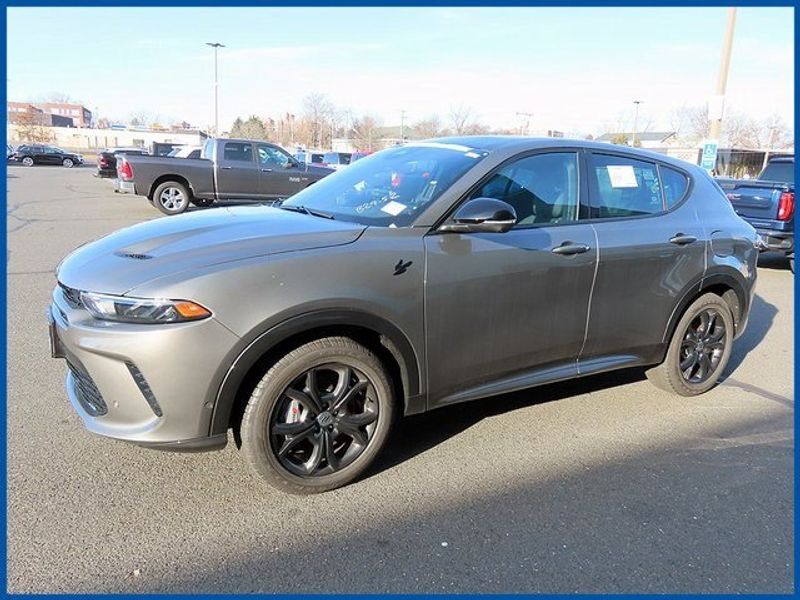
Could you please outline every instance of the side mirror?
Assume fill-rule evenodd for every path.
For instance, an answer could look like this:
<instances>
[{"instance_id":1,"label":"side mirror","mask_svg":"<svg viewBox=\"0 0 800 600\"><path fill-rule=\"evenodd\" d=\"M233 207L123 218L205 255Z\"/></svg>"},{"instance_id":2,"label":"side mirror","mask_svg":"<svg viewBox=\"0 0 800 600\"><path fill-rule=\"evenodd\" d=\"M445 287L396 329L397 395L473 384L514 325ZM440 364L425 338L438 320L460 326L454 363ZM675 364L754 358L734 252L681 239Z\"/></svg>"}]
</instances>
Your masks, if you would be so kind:
<instances>
[{"instance_id":1,"label":"side mirror","mask_svg":"<svg viewBox=\"0 0 800 600\"><path fill-rule=\"evenodd\" d=\"M476 198L468 201L459 208L453 216L451 221L441 226L438 231L467 233L472 232L484 232L503 233L512 228L517 222L516 212L510 204L494 198Z\"/></svg>"}]
</instances>

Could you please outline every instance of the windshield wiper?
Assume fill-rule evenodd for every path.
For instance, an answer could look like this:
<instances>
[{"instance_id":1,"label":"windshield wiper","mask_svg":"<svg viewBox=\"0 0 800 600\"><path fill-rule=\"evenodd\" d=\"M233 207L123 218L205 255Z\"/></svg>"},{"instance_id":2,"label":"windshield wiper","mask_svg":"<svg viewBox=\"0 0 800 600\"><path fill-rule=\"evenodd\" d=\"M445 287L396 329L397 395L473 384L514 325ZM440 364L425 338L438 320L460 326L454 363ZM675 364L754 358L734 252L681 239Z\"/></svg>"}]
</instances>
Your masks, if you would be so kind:
<instances>
[{"instance_id":1,"label":"windshield wiper","mask_svg":"<svg viewBox=\"0 0 800 600\"><path fill-rule=\"evenodd\" d=\"M289 205L281 204L278 208L292 211L310 215L323 218L334 220L335 218L332 214L310 208L300 205Z\"/></svg>"}]
</instances>

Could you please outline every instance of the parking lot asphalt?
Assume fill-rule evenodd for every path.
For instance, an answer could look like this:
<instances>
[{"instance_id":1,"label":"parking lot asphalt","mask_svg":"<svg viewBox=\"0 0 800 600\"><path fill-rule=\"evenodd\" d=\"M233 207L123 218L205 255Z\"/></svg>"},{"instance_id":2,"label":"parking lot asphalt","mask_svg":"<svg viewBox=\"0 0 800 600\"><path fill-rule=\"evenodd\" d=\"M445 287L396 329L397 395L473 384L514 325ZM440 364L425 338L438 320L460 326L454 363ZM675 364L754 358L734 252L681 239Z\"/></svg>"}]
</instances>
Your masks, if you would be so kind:
<instances>
[{"instance_id":1,"label":"parking lot asphalt","mask_svg":"<svg viewBox=\"0 0 800 600\"><path fill-rule=\"evenodd\" d=\"M8 591L13 592L642 592L787 593L793 591L793 280L783 257L762 255L755 301L746 333L737 342L722 385L692 400L671 396L652 387L637 370L598 376L448 408L404 420L378 466L365 479L341 490L311 497L292 497L273 490L249 473L232 442L223 452L172 455L95 437L84 430L63 391L65 363L49 357L45 309L55 282L53 269L72 248L121 227L161 216L143 197L113 195L110 181L92 178L92 168L7 167L8 256L8 472Z\"/></svg>"}]
</instances>

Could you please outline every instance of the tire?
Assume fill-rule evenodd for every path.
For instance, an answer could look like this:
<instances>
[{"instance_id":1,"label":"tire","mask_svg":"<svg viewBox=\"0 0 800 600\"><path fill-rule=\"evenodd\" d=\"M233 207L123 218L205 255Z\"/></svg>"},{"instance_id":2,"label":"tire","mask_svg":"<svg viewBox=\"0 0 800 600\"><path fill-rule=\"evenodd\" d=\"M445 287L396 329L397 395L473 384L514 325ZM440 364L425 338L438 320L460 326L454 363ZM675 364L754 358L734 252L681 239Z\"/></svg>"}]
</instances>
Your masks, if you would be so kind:
<instances>
[{"instance_id":1,"label":"tire","mask_svg":"<svg viewBox=\"0 0 800 600\"><path fill-rule=\"evenodd\" d=\"M34 161L32 157L27 157L26 155L21 161L22 165L28 167L30 167L34 166Z\"/></svg>"},{"instance_id":2,"label":"tire","mask_svg":"<svg viewBox=\"0 0 800 600\"><path fill-rule=\"evenodd\" d=\"M65 168L73 168L74 166L74 162L72 159L66 158L62 160L62 166Z\"/></svg>"},{"instance_id":3,"label":"tire","mask_svg":"<svg viewBox=\"0 0 800 600\"><path fill-rule=\"evenodd\" d=\"M716 385L729 360L733 343L734 331L734 322L730 307L721 297L711 293L707 293L697 299L686 309L673 334L663 363L645 372L648 378L657 388L682 396L695 396L706 392ZM682 370L681 365L691 365Z\"/></svg>"},{"instance_id":4,"label":"tire","mask_svg":"<svg viewBox=\"0 0 800 600\"><path fill-rule=\"evenodd\" d=\"M186 186L181 183L173 181L168 181L159 185L156 189L153 195L153 202L157 209L167 215L176 215L184 212L189 206L191 199L191 195Z\"/></svg>"},{"instance_id":5,"label":"tire","mask_svg":"<svg viewBox=\"0 0 800 600\"><path fill-rule=\"evenodd\" d=\"M788 259L789 263L789 267L791 272L794 273L795 271L794 259L794 255L791 255Z\"/></svg>"},{"instance_id":6,"label":"tire","mask_svg":"<svg viewBox=\"0 0 800 600\"><path fill-rule=\"evenodd\" d=\"M200 207L206 207L210 206L214 203L214 199L205 199L193 198L191 201L195 206Z\"/></svg>"},{"instance_id":7,"label":"tire","mask_svg":"<svg viewBox=\"0 0 800 600\"><path fill-rule=\"evenodd\" d=\"M331 490L353 482L370 466L383 447L393 424L395 409L394 393L384 366L376 355L350 338L328 337L309 342L288 353L270 368L255 388L245 409L241 424L241 449L249 466L269 484L287 493L303 495ZM294 435L280 433L278 428L294 428ZM330 439L334 459L329 459L326 442ZM312 385L318 392L315 398L308 392ZM316 402L322 410L310 410ZM310 379L309 372L315 373L314 379Z\"/></svg>"}]
</instances>

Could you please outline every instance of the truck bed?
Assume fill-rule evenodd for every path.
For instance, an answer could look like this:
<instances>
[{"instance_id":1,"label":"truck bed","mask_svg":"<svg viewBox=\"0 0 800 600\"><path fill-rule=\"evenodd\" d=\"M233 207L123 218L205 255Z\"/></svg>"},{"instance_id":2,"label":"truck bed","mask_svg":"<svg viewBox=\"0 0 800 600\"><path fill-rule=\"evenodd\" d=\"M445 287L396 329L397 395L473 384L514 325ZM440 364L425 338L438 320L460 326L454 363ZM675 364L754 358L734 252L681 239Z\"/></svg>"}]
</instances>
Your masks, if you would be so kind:
<instances>
[{"instance_id":1,"label":"truck bed","mask_svg":"<svg viewBox=\"0 0 800 600\"><path fill-rule=\"evenodd\" d=\"M133 182L136 194L148 196L152 191L154 182L168 175L173 180L183 180L189 182L194 196L198 198L214 198L214 169L212 161L204 158L196 159L149 156L126 156L125 158L133 170Z\"/></svg>"}]
</instances>

